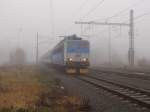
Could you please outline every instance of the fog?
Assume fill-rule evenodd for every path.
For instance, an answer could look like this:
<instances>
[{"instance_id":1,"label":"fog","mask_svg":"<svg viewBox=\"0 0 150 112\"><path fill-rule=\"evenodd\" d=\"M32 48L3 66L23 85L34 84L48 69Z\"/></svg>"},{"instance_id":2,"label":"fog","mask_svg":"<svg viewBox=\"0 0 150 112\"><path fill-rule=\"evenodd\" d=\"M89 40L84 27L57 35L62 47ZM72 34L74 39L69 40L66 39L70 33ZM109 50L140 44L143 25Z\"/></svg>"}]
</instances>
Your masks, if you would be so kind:
<instances>
[{"instance_id":1,"label":"fog","mask_svg":"<svg viewBox=\"0 0 150 112\"><path fill-rule=\"evenodd\" d=\"M76 34L91 42L91 57L92 65L100 65L108 62L108 39L109 41L108 26L94 26L84 25L81 32L81 25L75 25L74 22L77 21L92 21L105 22L107 17L110 17L119 12L125 9L127 9L114 18L107 20L107 22L122 22L129 23L129 13L130 9L133 9L136 17L140 15L144 15L135 21L135 57L136 62L140 59L150 60L150 53L149 51L150 47L149 43L150 39L149 37L150 33L149 31L150 27L150 15L146 14L150 11L150 6L149 8L150 1L146 0L105 0L99 5L100 0L0 0L0 62L2 64L8 62L10 52L19 47L23 48L27 54L27 58L29 62L35 62L36 52L36 37L37 31L39 34L39 51L40 57L47 51L53 48L62 38L61 36L73 34ZM112 62L120 65L128 65L129 34L129 27L111 27L111 51L112 49L111 58Z\"/></svg>"}]
</instances>

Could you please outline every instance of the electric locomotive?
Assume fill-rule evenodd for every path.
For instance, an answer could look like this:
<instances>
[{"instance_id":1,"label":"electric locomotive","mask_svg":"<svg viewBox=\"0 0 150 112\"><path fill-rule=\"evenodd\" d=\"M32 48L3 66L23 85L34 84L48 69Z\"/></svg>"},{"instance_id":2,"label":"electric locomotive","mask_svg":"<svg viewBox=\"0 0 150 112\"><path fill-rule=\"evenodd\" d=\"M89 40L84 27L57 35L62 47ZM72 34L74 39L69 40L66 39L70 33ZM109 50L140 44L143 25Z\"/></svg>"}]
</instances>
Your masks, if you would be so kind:
<instances>
[{"instance_id":1,"label":"electric locomotive","mask_svg":"<svg viewBox=\"0 0 150 112\"><path fill-rule=\"evenodd\" d=\"M47 63L50 63L58 67L60 67L64 69L66 73L72 74L74 73L87 74L88 72L88 68L90 64L89 57L90 48L89 41L83 39L78 37L75 35L71 35L66 37L60 42L56 45L52 51L53 52L48 52L45 57Z\"/></svg>"}]
</instances>

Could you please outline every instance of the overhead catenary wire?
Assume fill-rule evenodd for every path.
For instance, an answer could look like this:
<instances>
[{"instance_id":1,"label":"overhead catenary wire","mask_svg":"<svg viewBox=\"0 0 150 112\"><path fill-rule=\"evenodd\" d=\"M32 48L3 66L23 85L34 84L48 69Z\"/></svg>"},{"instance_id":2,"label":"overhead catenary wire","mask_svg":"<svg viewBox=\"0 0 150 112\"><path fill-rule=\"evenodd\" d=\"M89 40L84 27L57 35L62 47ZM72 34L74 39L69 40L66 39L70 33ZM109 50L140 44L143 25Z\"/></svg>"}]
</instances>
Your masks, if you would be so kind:
<instances>
[{"instance_id":1,"label":"overhead catenary wire","mask_svg":"<svg viewBox=\"0 0 150 112\"><path fill-rule=\"evenodd\" d=\"M82 17L84 18L89 15L93 12L101 5L102 5L105 0L100 0L102 1L98 1L100 2L98 3L90 10Z\"/></svg>"},{"instance_id":2,"label":"overhead catenary wire","mask_svg":"<svg viewBox=\"0 0 150 112\"><path fill-rule=\"evenodd\" d=\"M134 18L136 20L137 20L145 16L150 15L150 11L145 13L144 13Z\"/></svg>"},{"instance_id":3,"label":"overhead catenary wire","mask_svg":"<svg viewBox=\"0 0 150 112\"><path fill-rule=\"evenodd\" d=\"M139 1L124 9L120 11L112 16L105 18L104 19L104 20L108 20L117 16L118 16L124 12L127 11L132 8L135 7L140 4L140 3L146 1L144 0L139 0ZM92 8L85 16L89 15L90 14L95 10L97 9L99 5L100 5L105 1L103 0L98 3L100 4L97 4L94 8L93 6L93 10Z\"/></svg>"},{"instance_id":4,"label":"overhead catenary wire","mask_svg":"<svg viewBox=\"0 0 150 112\"><path fill-rule=\"evenodd\" d=\"M124 12L132 8L133 7L137 6L138 5L145 0L139 0L139 1L128 7L123 10L120 11L112 16L106 18L103 20L108 20L117 16L118 16ZM150 12L146 12L148 13L145 13L141 15L136 17L135 19L137 19L142 18L142 17L150 14ZM120 36L122 32L121 31L121 27L120 30Z\"/></svg>"},{"instance_id":5,"label":"overhead catenary wire","mask_svg":"<svg viewBox=\"0 0 150 112\"><path fill-rule=\"evenodd\" d=\"M84 0L74 13L75 15L72 16L76 16L74 18L77 16L76 13L78 14L80 10L81 11L83 7L87 4L89 0ZM65 35L67 33L69 29L71 29L74 25L75 24L71 24L67 27L69 28L66 28L64 32L65 32ZM81 21L81 18L80 19Z\"/></svg>"},{"instance_id":6,"label":"overhead catenary wire","mask_svg":"<svg viewBox=\"0 0 150 112\"><path fill-rule=\"evenodd\" d=\"M109 17L101 19L104 20L108 20L111 19L115 17L117 17L124 12L125 12L133 8L134 7L138 6L140 3L146 1L144 0L139 0L139 1L124 9L120 11ZM100 20L100 19L96 19L98 20L94 20L96 21Z\"/></svg>"},{"instance_id":7,"label":"overhead catenary wire","mask_svg":"<svg viewBox=\"0 0 150 112\"><path fill-rule=\"evenodd\" d=\"M140 19L144 17L145 16L150 15L150 11L149 11L147 12L146 12L142 14L135 17L134 18L135 22ZM123 22L125 22L129 21L127 20L125 21Z\"/></svg>"},{"instance_id":8,"label":"overhead catenary wire","mask_svg":"<svg viewBox=\"0 0 150 112\"><path fill-rule=\"evenodd\" d=\"M84 0L81 4L73 14L74 17L75 15L74 19L77 15L75 14L79 14L79 10L81 13L82 8L87 4L89 0ZM71 25L69 25L67 29L66 28L65 33L71 28L73 27L72 23ZM81 20L81 19L80 18L80 20Z\"/></svg>"},{"instance_id":9,"label":"overhead catenary wire","mask_svg":"<svg viewBox=\"0 0 150 112\"><path fill-rule=\"evenodd\" d=\"M87 4L89 0L84 0L83 2L78 8L75 13L79 13L79 11L81 11L83 7Z\"/></svg>"},{"instance_id":10,"label":"overhead catenary wire","mask_svg":"<svg viewBox=\"0 0 150 112\"><path fill-rule=\"evenodd\" d=\"M93 7L83 18L90 14L98 8L105 0L101 0L98 4ZM83 9L81 8L84 7L84 5L90 0L85 0L78 9L79 10ZM82 20L82 17L79 19Z\"/></svg>"}]
</instances>

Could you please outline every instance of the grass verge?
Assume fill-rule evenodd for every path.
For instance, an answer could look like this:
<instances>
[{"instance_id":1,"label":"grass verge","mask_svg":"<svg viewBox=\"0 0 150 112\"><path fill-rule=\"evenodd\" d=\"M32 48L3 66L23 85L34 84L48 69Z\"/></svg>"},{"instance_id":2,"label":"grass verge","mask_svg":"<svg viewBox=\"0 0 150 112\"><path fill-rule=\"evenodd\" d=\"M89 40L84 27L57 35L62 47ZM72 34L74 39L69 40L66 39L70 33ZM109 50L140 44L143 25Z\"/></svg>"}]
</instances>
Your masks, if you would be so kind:
<instances>
[{"instance_id":1,"label":"grass verge","mask_svg":"<svg viewBox=\"0 0 150 112\"><path fill-rule=\"evenodd\" d=\"M62 84L60 79L57 79L53 78L50 72L48 73L38 67L32 66L26 66L22 67L10 67L3 69L0 70L0 112L75 112L88 111L89 107L89 100L84 98L81 98L77 96L69 96L66 91Z\"/></svg>"}]
</instances>

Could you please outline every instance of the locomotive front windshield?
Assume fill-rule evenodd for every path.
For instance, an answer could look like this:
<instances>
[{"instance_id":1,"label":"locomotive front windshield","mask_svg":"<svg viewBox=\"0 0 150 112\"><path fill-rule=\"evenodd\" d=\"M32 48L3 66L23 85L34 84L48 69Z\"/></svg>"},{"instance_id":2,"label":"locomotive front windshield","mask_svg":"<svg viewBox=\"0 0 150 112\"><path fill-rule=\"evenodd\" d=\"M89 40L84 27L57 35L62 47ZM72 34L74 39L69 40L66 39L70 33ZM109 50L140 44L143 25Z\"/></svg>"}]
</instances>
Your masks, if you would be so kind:
<instances>
[{"instance_id":1,"label":"locomotive front windshield","mask_svg":"<svg viewBox=\"0 0 150 112\"><path fill-rule=\"evenodd\" d=\"M69 41L67 45L67 52L72 53L89 53L89 42L87 41Z\"/></svg>"}]
</instances>

